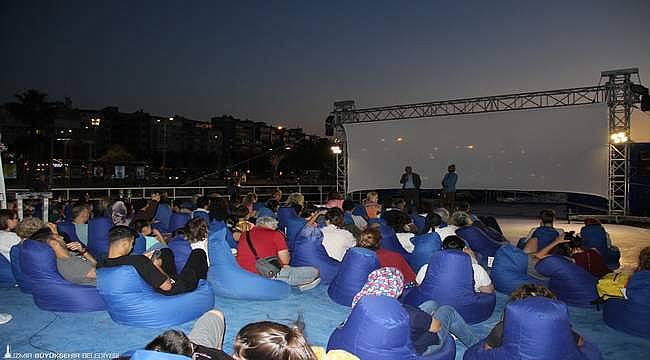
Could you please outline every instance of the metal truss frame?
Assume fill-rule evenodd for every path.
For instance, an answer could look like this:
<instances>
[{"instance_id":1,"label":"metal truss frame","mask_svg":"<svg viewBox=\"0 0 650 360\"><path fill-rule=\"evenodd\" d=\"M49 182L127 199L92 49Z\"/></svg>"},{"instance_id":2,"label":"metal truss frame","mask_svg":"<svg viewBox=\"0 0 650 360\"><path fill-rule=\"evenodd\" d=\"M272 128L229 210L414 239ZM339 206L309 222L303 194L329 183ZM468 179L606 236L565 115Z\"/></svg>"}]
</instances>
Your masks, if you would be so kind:
<instances>
[{"instance_id":1,"label":"metal truss frame","mask_svg":"<svg viewBox=\"0 0 650 360\"><path fill-rule=\"evenodd\" d=\"M629 139L631 110L637 100L631 90L631 75L638 74L638 69L628 69L601 72L601 78L607 78L606 84L584 87L470 98L398 105L360 109L355 109L355 102L351 100L335 102L333 111L335 131L335 141L343 151L337 158L337 187L347 194L348 190L347 182L348 160L344 124L386 121L456 115L573 106L607 102L609 109L609 135L623 131ZM609 149L609 189L609 215L626 215L629 207L629 142L615 145L610 138Z\"/></svg>"}]
</instances>

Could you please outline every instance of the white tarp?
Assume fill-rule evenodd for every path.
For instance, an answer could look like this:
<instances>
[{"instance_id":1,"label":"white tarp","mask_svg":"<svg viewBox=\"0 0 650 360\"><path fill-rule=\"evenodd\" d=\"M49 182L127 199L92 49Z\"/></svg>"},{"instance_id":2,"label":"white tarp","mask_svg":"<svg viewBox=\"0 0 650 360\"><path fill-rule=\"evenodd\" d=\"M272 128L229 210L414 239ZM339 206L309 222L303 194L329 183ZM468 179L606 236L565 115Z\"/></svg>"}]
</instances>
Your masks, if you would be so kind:
<instances>
[{"instance_id":1,"label":"white tarp","mask_svg":"<svg viewBox=\"0 0 650 360\"><path fill-rule=\"evenodd\" d=\"M457 189L526 190L570 192L607 196L608 128L607 108L605 103L581 106L449 116L429 118L354 124L346 124L350 191L395 188L400 187L399 180L405 166L409 165L422 177L422 188L438 188L449 164L456 164L459 177Z\"/></svg>"}]
</instances>

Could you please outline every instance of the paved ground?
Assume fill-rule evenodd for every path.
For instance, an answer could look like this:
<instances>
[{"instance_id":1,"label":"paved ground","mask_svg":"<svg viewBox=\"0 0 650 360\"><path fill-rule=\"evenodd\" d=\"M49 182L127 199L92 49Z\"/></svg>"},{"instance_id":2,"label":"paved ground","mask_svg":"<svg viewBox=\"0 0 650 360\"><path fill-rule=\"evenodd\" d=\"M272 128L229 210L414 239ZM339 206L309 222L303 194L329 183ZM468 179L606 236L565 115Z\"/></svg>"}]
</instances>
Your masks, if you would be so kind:
<instances>
[{"instance_id":1,"label":"paved ground","mask_svg":"<svg viewBox=\"0 0 650 360\"><path fill-rule=\"evenodd\" d=\"M621 270L629 272L633 270L637 263L638 255L641 249L650 245L650 229L641 228L624 225L618 225L604 224L605 228L610 234L614 245L618 246L621 252ZM515 245L519 238L526 236L531 228L538 226L538 221L534 219L508 218L497 218L506 238ZM565 221L557 221L556 226L562 228L566 231L576 231L578 234L583 224L573 222L570 224Z\"/></svg>"}]
</instances>

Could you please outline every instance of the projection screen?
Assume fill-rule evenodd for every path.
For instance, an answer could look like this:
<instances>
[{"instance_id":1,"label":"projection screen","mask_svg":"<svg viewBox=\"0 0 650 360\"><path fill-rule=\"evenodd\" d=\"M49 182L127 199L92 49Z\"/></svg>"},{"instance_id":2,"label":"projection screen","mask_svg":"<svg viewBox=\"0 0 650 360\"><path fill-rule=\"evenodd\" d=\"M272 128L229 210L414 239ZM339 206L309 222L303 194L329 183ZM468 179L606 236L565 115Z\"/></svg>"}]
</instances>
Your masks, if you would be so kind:
<instances>
[{"instance_id":1,"label":"projection screen","mask_svg":"<svg viewBox=\"0 0 650 360\"><path fill-rule=\"evenodd\" d=\"M544 109L500 112L364 123L346 124L348 159L348 191L400 188L399 180L405 166L409 165L422 177L422 188L438 188L449 164L455 163L459 177L457 189L548 191L581 193L607 197L608 135L607 108L605 104L586 105Z\"/></svg>"}]
</instances>

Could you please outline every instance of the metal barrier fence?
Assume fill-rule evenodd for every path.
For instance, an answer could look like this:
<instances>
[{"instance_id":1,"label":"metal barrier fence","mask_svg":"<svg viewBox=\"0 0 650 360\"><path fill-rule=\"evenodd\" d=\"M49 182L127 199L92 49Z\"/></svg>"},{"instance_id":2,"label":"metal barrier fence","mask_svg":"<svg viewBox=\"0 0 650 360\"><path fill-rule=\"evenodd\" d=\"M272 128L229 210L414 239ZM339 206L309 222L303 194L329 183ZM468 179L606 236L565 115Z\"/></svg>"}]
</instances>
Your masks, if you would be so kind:
<instances>
[{"instance_id":1,"label":"metal barrier fence","mask_svg":"<svg viewBox=\"0 0 650 360\"><path fill-rule=\"evenodd\" d=\"M54 188L50 190L52 192L54 200L73 200L83 198L87 196L92 200L96 200L106 197L113 198L136 199L148 198L155 192L161 193L166 192L169 198L176 199L188 199L197 194L203 195L216 194L227 197L227 188L223 186L170 187L156 186L158 187L118 187L102 188L98 187L80 188ZM244 195L250 192L258 195L263 198L269 196L276 190L281 190L284 195L296 192L302 193L307 200L317 202L323 204L327 199L328 192L336 190L336 184L303 185L299 184L297 185L253 185L240 187L240 193ZM7 194L13 194L30 191L28 189L8 189Z\"/></svg>"}]
</instances>

